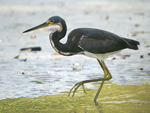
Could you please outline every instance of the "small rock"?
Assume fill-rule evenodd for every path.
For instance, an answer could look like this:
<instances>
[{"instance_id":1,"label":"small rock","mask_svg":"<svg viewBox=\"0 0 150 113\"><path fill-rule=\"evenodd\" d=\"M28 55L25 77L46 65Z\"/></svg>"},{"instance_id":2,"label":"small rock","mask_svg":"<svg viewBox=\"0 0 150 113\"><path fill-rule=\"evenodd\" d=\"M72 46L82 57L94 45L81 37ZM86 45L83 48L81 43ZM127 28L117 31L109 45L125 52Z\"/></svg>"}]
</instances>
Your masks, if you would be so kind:
<instances>
[{"instance_id":1,"label":"small rock","mask_svg":"<svg viewBox=\"0 0 150 113\"><path fill-rule=\"evenodd\" d=\"M30 75L30 76L34 77L35 75L34 76L31 72Z\"/></svg>"},{"instance_id":2,"label":"small rock","mask_svg":"<svg viewBox=\"0 0 150 113\"><path fill-rule=\"evenodd\" d=\"M15 55L14 59L18 59L20 55L20 54L16 56Z\"/></svg>"},{"instance_id":3,"label":"small rock","mask_svg":"<svg viewBox=\"0 0 150 113\"><path fill-rule=\"evenodd\" d=\"M48 74L53 74L53 72L49 71L48 70Z\"/></svg>"},{"instance_id":4,"label":"small rock","mask_svg":"<svg viewBox=\"0 0 150 113\"><path fill-rule=\"evenodd\" d=\"M22 72L22 75L24 75L24 72Z\"/></svg>"},{"instance_id":5,"label":"small rock","mask_svg":"<svg viewBox=\"0 0 150 113\"><path fill-rule=\"evenodd\" d=\"M84 68L81 66L77 66L79 67L72 67L73 70L80 70Z\"/></svg>"},{"instance_id":6,"label":"small rock","mask_svg":"<svg viewBox=\"0 0 150 113\"><path fill-rule=\"evenodd\" d=\"M105 18L107 21L109 18L108 14Z\"/></svg>"},{"instance_id":7,"label":"small rock","mask_svg":"<svg viewBox=\"0 0 150 113\"><path fill-rule=\"evenodd\" d=\"M31 36L32 39L37 37L34 35Z\"/></svg>"},{"instance_id":8,"label":"small rock","mask_svg":"<svg viewBox=\"0 0 150 113\"><path fill-rule=\"evenodd\" d=\"M79 63L75 63L72 65L79 66Z\"/></svg>"},{"instance_id":9,"label":"small rock","mask_svg":"<svg viewBox=\"0 0 150 113\"><path fill-rule=\"evenodd\" d=\"M129 17L129 21L130 20L133 18Z\"/></svg>"},{"instance_id":10,"label":"small rock","mask_svg":"<svg viewBox=\"0 0 150 113\"><path fill-rule=\"evenodd\" d=\"M146 32L142 31L136 31L138 32L134 32L130 35L133 36L137 36L139 34L144 34Z\"/></svg>"},{"instance_id":11,"label":"small rock","mask_svg":"<svg viewBox=\"0 0 150 113\"><path fill-rule=\"evenodd\" d=\"M140 25L139 24L135 24L135 27L139 27Z\"/></svg>"},{"instance_id":12,"label":"small rock","mask_svg":"<svg viewBox=\"0 0 150 113\"><path fill-rule=\"evenodd\" d=\"M112 60L115 60L116 58L117 57L113 57Z\"/></svg>"},{"instance_id":13,"label":"small rock","mask_svg":"<svg viewBox=\"0 0 150 113\"><path fill-rule=\"evenodd\" d=\"M140 70L143 70L143 67L141 67Z\"/></svg>"},{"instance_id":14,"label":"small rock","mask_svg":"<svg viewBox=\"0 0 150 113\"><path fill-rule=\"evenodd\" d=\"M22 52L26 52L37 51L41 51L42 50L41 47L28 47L26 48L21 48L20 51Z\"/></svg>"},{"instance_id":15,"label":"small rock","mask_svg":"<svg viewBox=\"0 0 150 113\"><path fill-rule=\"evenodd\" d=\"M130 57L130 55L123 55L122 58L125 59L127 58L125 57Z\"/></svg>"},{"instance_id":16,"label":"small rock","mask_svg":"<svg viewBox=\"0 0 150 113\"><path fill-rule=\"evenodd\" d=\"M143 16L145 14L142 12L139 12L135 13L136 15Z\"/></svg>"},{"instance_id":17,"label":"small rock","mask_svg":"<svg viewBox=\"0 0 150 113\"><path fill-rule=\"evenodd\" d=\"M27 58L23 59L19 61L23 61L26 62L27 60Z\"/></svg>"},{"instance_id":18,"label":"small rock","mask_svg":"<svg viewBox=\"0 0 150 113\"><path fill-rule=\"evenodd\" d=\"M57 53L53 53L53 55L60 55L60 54L56 52Z\"/></svg>"},{"instance_id":19,"label":"small rock","mask_svg":"<svg viewBox=\"0 0 150 113\"><path fill-rule=\"evenodd\" d=\"M150 55L150 53L147 54Z\"/></svg>"},{"instance_id":20,"label":"small rock","mask_svg":"<svg viewBox=\"0 0 150 113\"><path fill-rule=\"evenodd\" d=\"M140 55L140 58L143 58L144 56L145 55Z\"/></svg>"}]
</instances>

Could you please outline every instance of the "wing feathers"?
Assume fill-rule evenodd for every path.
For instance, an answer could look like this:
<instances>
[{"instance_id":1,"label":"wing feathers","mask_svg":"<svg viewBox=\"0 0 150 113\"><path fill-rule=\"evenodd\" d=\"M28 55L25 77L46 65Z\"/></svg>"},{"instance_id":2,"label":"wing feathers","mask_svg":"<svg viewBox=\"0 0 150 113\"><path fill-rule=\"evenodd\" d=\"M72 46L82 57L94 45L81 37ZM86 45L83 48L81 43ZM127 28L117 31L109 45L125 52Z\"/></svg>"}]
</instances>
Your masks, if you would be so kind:
<instances>
[{"instance_id":1,"label":"wing feathers","mask_svg":"<svg viewBox=\"0 0 150 113\"><path fill-rule=\"evenodd\" d=\"M81 38L79 42L78 46L84 50L92 53L106 53L120 50L124 48L125 47L121 44L113 40L105 39L99 40L91 38L88 38L85 36Z\"/></svg>"}]
</instances>

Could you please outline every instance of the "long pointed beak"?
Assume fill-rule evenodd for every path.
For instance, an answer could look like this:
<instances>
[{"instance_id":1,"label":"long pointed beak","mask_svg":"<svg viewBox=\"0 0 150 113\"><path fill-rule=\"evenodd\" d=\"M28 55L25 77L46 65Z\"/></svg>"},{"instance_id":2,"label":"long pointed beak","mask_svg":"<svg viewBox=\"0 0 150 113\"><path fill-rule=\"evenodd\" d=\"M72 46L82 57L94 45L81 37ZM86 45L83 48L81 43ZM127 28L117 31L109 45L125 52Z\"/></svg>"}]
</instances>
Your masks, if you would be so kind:
<instances>
[{"instance_id":1,"label":"long pointed beak","mask_svg":"<svg viewBox=\"0 0 150 113\"><path fill-rule=\"evenodd\" d=\"M49 26L50 24L46 22L43 23L39 25L29 29L23 32L24 33L25 33L35 30L45 27Z\"/></svg>"}]
</instances>

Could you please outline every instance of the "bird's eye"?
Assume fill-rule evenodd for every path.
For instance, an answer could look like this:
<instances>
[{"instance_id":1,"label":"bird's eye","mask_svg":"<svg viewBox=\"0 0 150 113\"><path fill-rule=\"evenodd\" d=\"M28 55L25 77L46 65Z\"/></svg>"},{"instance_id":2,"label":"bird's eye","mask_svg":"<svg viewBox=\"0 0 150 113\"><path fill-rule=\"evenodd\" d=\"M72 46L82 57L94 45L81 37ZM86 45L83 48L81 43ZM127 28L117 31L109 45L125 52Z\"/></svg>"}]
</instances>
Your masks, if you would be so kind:
<instances>
[{"instance_id":1,"label":"bird's eye","mask_svg":"<svg viewBox=\"0 0 150 113\"><path fill-rule=\"evenodd\" d=\"M54 23L54 20L49 20L45 23L52 24Z\"/></svg>"}]
</instances>

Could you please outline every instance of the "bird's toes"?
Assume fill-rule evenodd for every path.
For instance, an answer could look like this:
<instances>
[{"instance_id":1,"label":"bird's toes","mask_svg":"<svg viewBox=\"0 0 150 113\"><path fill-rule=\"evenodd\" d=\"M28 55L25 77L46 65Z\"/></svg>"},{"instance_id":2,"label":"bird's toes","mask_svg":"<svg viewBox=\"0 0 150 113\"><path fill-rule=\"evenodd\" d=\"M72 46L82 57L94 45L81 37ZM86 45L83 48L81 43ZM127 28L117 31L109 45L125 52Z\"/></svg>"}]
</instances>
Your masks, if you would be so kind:
<instances>
[{"instance_id":1,"label":"bird's toes","mask_svg":"<svg viewBox=\"0 0 150 113\"><path fill-rule=\"evenodd\" d=\"M84 85L83 84L85 83L81 81L81 82L76 83L71 89L70 92L68 93L68 97L69 97L72 90L73 90L73 94L72 94L72 97L74 97L75 93L79 87L82 85L83 87L84 92L86 94L85 89L84 89ZM74 89L74 90L73 89Z\"/></svg>"},{"instance_id":2,"label":"bird's toes","mask_svg":"<svg viewBox=\"0 0 150 113\"><path fill-rule=\"evenodd\" d=\"M75 84L75 86L76 86L73 92L72 98L73 97L78 88L82 85L83 87L83 82L82 81ZM84 88L84 90L85 95L86 93Z\"/></svg>"}]
</instances>

